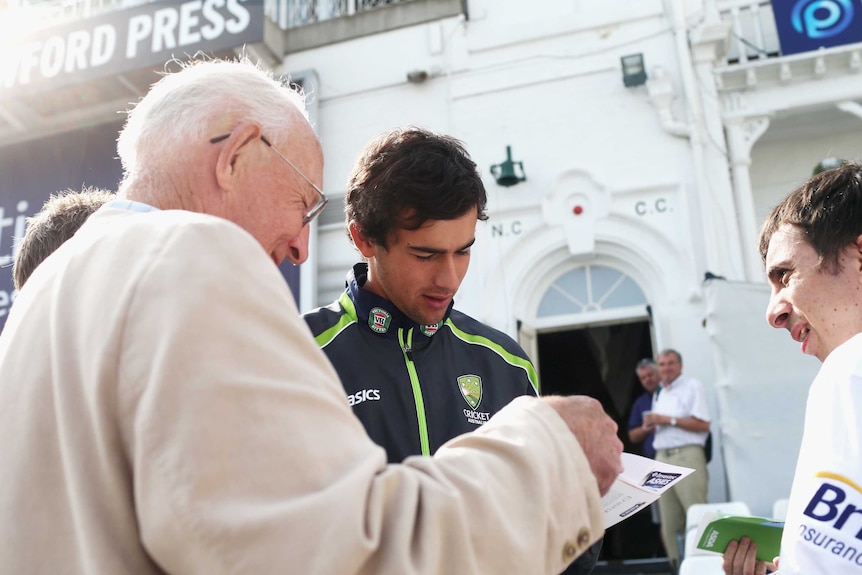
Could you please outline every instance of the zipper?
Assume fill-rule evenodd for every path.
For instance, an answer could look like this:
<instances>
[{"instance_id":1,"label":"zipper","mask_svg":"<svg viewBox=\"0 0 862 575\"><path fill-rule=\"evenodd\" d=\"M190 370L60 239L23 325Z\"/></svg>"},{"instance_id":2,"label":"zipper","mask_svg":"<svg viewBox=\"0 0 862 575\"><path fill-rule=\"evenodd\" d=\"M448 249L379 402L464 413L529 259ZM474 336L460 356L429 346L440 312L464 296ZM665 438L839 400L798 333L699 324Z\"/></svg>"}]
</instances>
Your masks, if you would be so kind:
<instances>
[{"instance_id":1,"label":"zipper","mask_svg":"<svg viewBox=\"0 0 862 575\"><path fill-rule=\"evenodd\" d=\"M405 339L405 330L399 327L398 332L399 344L402 350L412 389L416 410L421 450L421 454L427 456L431 456L428 435L427 423L425 414L424 401L417 372L413 360L412 344L413 334L413 328L407 330Z\"/></svg>"}]
</instances>

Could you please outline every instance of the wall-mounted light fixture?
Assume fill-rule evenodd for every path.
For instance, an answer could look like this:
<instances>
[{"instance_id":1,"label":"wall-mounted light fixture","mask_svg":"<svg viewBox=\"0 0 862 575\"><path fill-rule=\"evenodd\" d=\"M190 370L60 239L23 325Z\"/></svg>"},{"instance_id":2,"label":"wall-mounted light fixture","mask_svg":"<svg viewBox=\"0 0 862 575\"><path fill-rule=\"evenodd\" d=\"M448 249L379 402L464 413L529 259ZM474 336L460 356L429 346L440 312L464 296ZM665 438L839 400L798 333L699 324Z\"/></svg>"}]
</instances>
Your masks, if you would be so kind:
<instances>
[{"instance_id":1,"label":"wall-mounted light fixture","mask_svg":"<svg viewBox=\"0 0 862 575\"><path fill-rule=\"evenodd\" d=\"M509 187L526 180L525 173L523 167L523 163L519 161L516 162L512 161L511 150L511 146L507 146L507 159L500 164L492 165L490 169L491 173L494 177L497 184L505 187ZM520 176L516 171L516 165L520 171Z\"/></svg>"},{"instance_id":2,"label":"wall-mounted light fixture","mask_svg":"<svg viewBox=\"0 0 862 575\"><path fill-rule=\"evenodd\" d=\"M437 66L433 66L429 68L420 68L408 71L406 75L407 81L414 84L421 84L429 79L441 75L442 71L440 67Z\"/></svg>"},{"instance_id":3,"label":"wall-mounted light fixture","mask_svg":"<svg viewBox=\"0 0 862 575\"><path fill-rule=\"evenodd\" d=\"M627 87L639 86L645 84L647 77L645 68L644 58L642 52L621 57L622 72L624 85Z\"/></svg>"},{"instance_id":4,"label":"wall-mounted light fixture","mask_svg":"<svg viewBox=\"0 0 862 575\"><path fill-rule=\"evenodd\" d=\"M408 82L416 84L422 83L428 79L430 75L428 71L423 69L416 69L418 70L413 70L407 73L407 78Z\"/></svg>"}]
</instances>

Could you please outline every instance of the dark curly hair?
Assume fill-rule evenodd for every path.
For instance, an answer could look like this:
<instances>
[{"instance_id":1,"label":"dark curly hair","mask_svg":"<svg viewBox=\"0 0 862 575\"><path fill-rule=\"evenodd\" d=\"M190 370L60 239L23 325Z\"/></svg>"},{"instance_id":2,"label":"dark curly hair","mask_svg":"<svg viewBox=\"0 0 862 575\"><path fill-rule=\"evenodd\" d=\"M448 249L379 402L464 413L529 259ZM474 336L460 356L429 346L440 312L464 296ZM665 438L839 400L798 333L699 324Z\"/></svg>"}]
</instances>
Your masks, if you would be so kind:
<instances>
[{"instance_id":1,"label":"dark curly hair","mask_svg":"<svg viewBox=\"0 0 862 575\"><path fill-rule=\"evenodd\" d=\"M452 220L462 216L475 206L479 220L487 220L486 208L487 198L484 185L473 161L459 140L416 127L409 126L386 133L371 141L362 152L349 178L345 200L346 222L355 221L363 235L376 244L385 248L392 232L397 229L416 230L429 220Z\"/></svg>"}]
</instances>

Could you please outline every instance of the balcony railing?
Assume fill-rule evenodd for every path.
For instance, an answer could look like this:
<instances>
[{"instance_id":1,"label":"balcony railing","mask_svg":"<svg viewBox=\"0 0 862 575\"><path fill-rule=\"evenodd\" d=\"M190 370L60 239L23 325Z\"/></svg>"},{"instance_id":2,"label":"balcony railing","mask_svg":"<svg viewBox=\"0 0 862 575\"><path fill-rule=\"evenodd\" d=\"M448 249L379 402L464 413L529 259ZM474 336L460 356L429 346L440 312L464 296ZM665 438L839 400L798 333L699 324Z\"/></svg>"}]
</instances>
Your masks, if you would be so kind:
<instances>
[{"instance_id":1,"label":"balcony railing","mask_svg":"<svg viewBox=\"0 0 862 575\"><path fill-rule=\"evenodd\" d=\"M726 57L729 64L744 63L753 60L768 58L774 58L780 56L780 46L772 9L772 3L767 0L719 0L716 4L723 20L728 21L731 25L731 35Z\"/></svg>"},{"instance_id":2,"label":"balcony railing","mask_svg":"<svg viewBox=\"0 0 862 575\"><path fill-rule=\"evenodd\" d=\"M386 5L403 3L411 0L265 0L264 7L264 13L282 29L288 29L345 16L351 16L359 12L370 10Z\"/></svg>"}]
</instances>

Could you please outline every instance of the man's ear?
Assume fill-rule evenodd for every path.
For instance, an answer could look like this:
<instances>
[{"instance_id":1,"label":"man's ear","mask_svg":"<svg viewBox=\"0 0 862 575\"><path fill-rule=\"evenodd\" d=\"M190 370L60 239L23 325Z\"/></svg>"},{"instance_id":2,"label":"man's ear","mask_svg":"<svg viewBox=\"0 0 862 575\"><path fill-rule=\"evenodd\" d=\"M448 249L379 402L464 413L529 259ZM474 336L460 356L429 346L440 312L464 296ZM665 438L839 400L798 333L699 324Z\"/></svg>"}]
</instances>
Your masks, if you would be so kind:
<instances>
[{"instance_id":1,"label":"man's ear","mask_svg":"<svg viewBox=\"0 0 862 575\"><path fill-rule=\"evenodd\" d=\"M373 257L376 253L378 246L371 241L361 230L358 224L355 220L351 220L348 225L348 230L354 244L365 259Z\"/></svg>"},{"instance_id":2,"label":"man's ear","mask_svg":"<svg viewBox=\"0 0 862 575\"><path fill-rule=\"evenodd\" d=\"M246 168L246 163L252 152L256 151L254 147L261 136L261 128L257 123L247 122L236 127L222 145L216 164L216 179L221 189L232 190L236 188L239 177L243 175ZM265 145L260 141L261 146Z\"/></svg>"}]
</instances>

